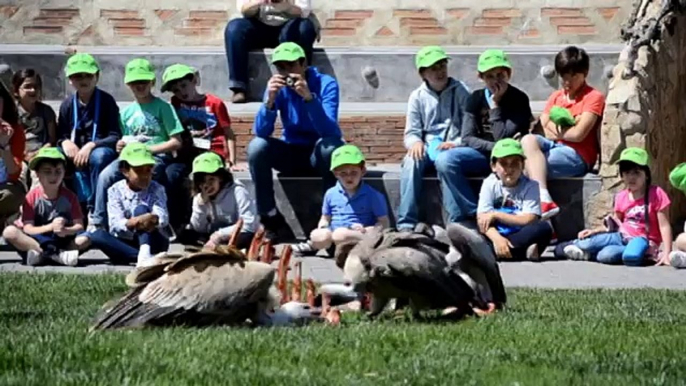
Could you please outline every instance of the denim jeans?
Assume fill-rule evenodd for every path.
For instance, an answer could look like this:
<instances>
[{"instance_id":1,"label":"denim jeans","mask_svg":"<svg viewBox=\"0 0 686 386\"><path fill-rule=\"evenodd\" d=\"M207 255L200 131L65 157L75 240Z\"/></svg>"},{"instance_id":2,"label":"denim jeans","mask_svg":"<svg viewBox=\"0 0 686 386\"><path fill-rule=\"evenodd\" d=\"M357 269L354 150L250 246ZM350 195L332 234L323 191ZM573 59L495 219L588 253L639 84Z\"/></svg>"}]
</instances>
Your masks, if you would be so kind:
<instances>
[{"instance_id":1,"label":"denim jeans","mask_svg":"<svg viewBox=\"0 0 686 386\"><path fill-rule=\"evenodd\" d=\"M311 64L313 47L317 33L314 23L308 18L295 18L287 22L282 26L270 26L263 23L256 18L237 18L230 21L225 28L225 46L230 78L229 87L233 90L238 90L242 91L247 89L249 74L248 70L249 60L249 54L251 50L276 47L279 43L288 42L294 42L300 45L306 53L307 62Z\"/></svg>"},{"instance_id":2,"label":"denim jeans","mask_svg":"<svg viewBox=\"0 0 686 386\"><path fill-rule=\"evenodd\" d=\"M90 239L92 248L100 249L113 263L129 263L137 261L140 245L146 244L150 246L152 255L159 253L168 251L169 247L169 239L157 229L151 232L135 232L135 236L133 240L125 240L116 237L101 228L93 232L86 234ZM151 212L147 206L139 205L134 210L132 214L135 217Z\"/></svg>"},{"instance_id":3,"label":"denim jeans","mask_svg":"<svg viewBox=\"0 0 686 386\"><path fill-rule=\"evenodd\" d=\"M289 144L277 138L266 138L254 137L247 147L248 164L256 195L256 202L258 213L263 216L276 208L274 194L272 169L276 170L287 175L308 176L318 175L323 177L323 185L324 191L335 185L336 179L330 171L331 156L334 150L344 144L340 138L322 138L313 145L299 145Z\"/></svg>"},{"instance_id":4,"label":"denim jeans","mask_svg":"<svg viewBox=\"0 0 686 386\"><path fill-rule=\"evenodd\" d=\"M171 218L175 219L187 212L185 201L185 187L184 180L187 175L187 167L184 163L175 162L171 156L165 155L155 155L156 164L153 169L153 180L163 185L167 194L168 202L183 202L177 200L183 200L184 204L179 206L180 210L170 211L170 223L177 225ZM94 210L92 218L90 220L92 224L102 227L107 226L107 190L115 183L125 178L119 169L119 161L117 160L106 167L104 171L99 175L96 190ZM174 216L171 214L176 212Z\"/></svg>"},{"instance_id":5,"label":"denim jeans","mask_svg":"<svg viewBox=\"0 0 686 386\"><path fill-rule=\"evenodd\" d=\"M68 168L74 171L74 174L81 173L81 181L89 185L87 186L78 186L77 178L75 174L70 187L78 196L80 201L87 203L87 207L90 212L94 209L96 197L96 188L98 183L98 179L101 173L111 164L117 159L117 154L114 149L107 147L97 147L91 151L87 167L77 170L70 160ZM85 193L87 197L82 196Z\"/></svg>"},{"instance_id":6,"label":"denim jeans","mask_svg":"<svg viewBox=\"0 0 686 386\"><path fill-rule=\"evenodd\" d=\"M566 145L555 142L540 135L536 135L539 147L546 157L547 165L547 178L575 177L582 176L589 170L588 166L581 156L572 148Z\"/></svg>"},{"instance_id":7,"label":"denim jeans","mask_svg":"<svg viewBox=\"0 0 686 386\"><path fill-rule=\"evenodd\" d=\"M489 160L486 155L470 147L457 147L439 153L434 164L427 158L417 161L408 156L403 159L401 177L401 199L398 211L398 229L412 229L419 221L419 212L418 203L422 193L424 173L432 166L436 171L440 182L443 199L443 205L448 214L448 222L458 222L474 216L477 208L477 198L468 181L467 176L484 176L491 172Z\"/></svg>"},{"instance_id":8,"label":"denim jeans","mask_svg":"<svg viewBox=\"0 0 686 386\"><path fill-rule=\"evenodd\" d=\"M526 252L529 246L536 244L541 255L543 252L549 245L552 237L553 230L550 224L545 221L538 221L525 226L517 232L505 236L511 243L513 247L511 251L512 257L515 260L527 260Z\"/></svg>"},{"instance_id":9,"label":"denim jeans","mask_svg":"<svg viewBox=\"0 0 686 386\"><path fill-rule=\"evenodd\" d=\"M642 266L645 253L649 247L649 243L647 239L642 237L635 237L627 240L617 231L612 233L603 233L594 235L585 239L577 240L574 243L577 247L595 257L598 262L606 264L622 264L632 266Z\"/></svg>"}]
</instances>

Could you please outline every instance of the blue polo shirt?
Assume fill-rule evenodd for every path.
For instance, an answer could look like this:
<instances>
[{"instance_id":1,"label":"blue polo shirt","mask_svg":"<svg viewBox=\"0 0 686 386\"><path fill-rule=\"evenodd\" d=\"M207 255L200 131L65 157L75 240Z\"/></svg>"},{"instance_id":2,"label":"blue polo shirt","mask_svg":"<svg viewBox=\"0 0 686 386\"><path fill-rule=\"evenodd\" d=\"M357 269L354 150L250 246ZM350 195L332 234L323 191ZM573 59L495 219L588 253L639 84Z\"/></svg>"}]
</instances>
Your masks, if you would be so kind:
<instances>
[{"instance_id":1,"label":"blue polo shirt","mask_svg":"<svg viewBox=\"0 0 686 386\"><path fill-rule=\"evenodd\" d=\"M330 227L332 231L338 228L349 227L354 224L360 224L365 227L373 226L377 223L377 219L388 215L387 203L384 195L363 182L355 195L350 197L339 182L325 193L322 209L322 215L331 216L331 222Z\"/></svg>"}]
</instances>

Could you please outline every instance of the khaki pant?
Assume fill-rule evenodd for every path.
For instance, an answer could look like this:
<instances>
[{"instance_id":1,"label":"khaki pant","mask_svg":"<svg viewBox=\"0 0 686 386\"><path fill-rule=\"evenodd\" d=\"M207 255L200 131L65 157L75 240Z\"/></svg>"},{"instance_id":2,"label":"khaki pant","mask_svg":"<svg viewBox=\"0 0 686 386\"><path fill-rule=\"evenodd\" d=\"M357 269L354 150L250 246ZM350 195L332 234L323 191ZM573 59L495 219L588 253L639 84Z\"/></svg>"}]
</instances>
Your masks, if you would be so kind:
<instances>
[{"instance_id":1,"label":"khaki pant","mask_svg":"<svg viewBox=\"0 0 686 386\"><path fill-rule=\"evenodd\" d=\"M9 182L0 184L0 229L3 229L7 222L15 219L19 213L19 210L22 204L26 194L26 190L21 182Z\"/></svg>"}]
</instances>

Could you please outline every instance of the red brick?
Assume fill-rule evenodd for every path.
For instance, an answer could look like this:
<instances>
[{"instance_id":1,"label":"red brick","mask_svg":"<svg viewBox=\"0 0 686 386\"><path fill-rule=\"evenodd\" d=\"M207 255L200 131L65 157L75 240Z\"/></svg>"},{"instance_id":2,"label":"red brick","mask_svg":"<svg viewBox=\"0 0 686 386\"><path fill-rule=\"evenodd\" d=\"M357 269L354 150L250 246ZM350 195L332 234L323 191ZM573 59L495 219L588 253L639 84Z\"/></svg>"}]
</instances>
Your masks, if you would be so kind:
<instances>
[{"instance_id":1,"label":"red brick","mask_svg":"<svg viewBox=\"0 0 686 386\"><path fill-rule=\"evenodd\" d=\"M145 34L145 28L139 27L120 27L116 26L115 25L114 30L115 35L122 36L144 36Z\"/></svg>"},{"instance_id":2,"label":"red brick","mask_svg":"<svg viewBox=\"0 0 686 386\"><path fill-rule=\"evenodd\" d=\"M6 18L11 18L18 11L19 7L15 6L0 6L0 15L2 15Z\"/></svg>"},{"instance_id":3,"label":"red brick","mask_svg":"<svg viewBox=\"0 0 686 386\"><path fill-rule=\"evenodd\" d=\"M598 34L594 26L558 26L558 34L565 35L593 35Z\"/></svg>"},{"instance_id":4,"label":"red brick","mask_svg":"<svg viewBox=\"0 0 686 386\"><path fill-rule=\"evenodd\" d=\"M419 18L407 17L405 18L401 18L400 23L401 27L436 27L441 26L435 18Z\"/></svg>"},{"instance_id":5,"label":"red brick","mask_svg":"<svg viewBox=\"0 0 686 386\"><path fill-rule=\"evenodd\" d=\"M193 18L189 18L184 21L184 27L195 28L212 28L217 27L221 23L219 20L211 19Z\"/></svg>"},{"instance_id":6,"label":"red brick","mask_svg":"<svg viewBox=\"0 0 686 386\"><path fill-rule=\"evenodd\" d=\"M356 34L356 29L354 28L323 28L322 31L322 35L325 36L352 36Z\"/></svg>"},{"instance_id":7,"label":"red brick","mask_svg":"<svg viewBox=\"0 0 686 386\"><path fill-rule=\"evenodd\" d=\"M43 17L38 17L34 19L32 25L37 26L52 26L61 27L66 26L70 24L72 19L71 18Z\"/></svg>"},{"instance_id":8,"label":"red brick","mask_svg":"<svg viewBox=\"0 0 686 386\"><path fill-rule=\"evenodd\" d=\"M177 10L167 9L157 9L156 11L155 9L155 13L160 20L165 21L169 20L170 19L175 16L178 12Z\"/></svg>"},{"instance_id":9,"label":"red brick","mask_svg":"<svg viewBox=\"0 0 686 386\"><path fill-rule=\"evenodd\" d=\"M211 35L215 29L211 28L199 28L184 27L180 28L175 28L175 35L188 36L202 36Z\"/></svg>"},{"instance_id":10,"label":"red brick","mask_svg":"<svg viewBox=\"0 0 686 386\"><path fill-rule=\"evenodd\" d=\"M530 29L524 30L519 33L518 37L521 38L535 38L540 37L540 32L538 29L532 28Z\"/></svg>"},{"instance_id":11,"label":"red brick","mask_svg":"<svg viewBox=\"0 0 686 386\"><path fill-rule=\"evenodd\" d=\"M554 26L592 26L593 24L588 17L550 17L550 24Z\"/></svg>"},{"instance_id":12,"label":"red brick","mask_svg":"<svg viewBox=\"0 0 686 386\"><path fill-rule=\"evenodd\" d=\"M431 11L423 9L398 9L393 11L393 17L405 17L426 18L433 18Z\"/></svg>"},{"instance_id":13,"label":"red brick","mask_svg":"<svg viewBox=\"0 0 686 386\"><path fill-rule=\"evenodd\" d=\"M101 17L109 18L122 19L134 18L138 18L139 14L137 10L119 10L105 9L101 9L100 14Z\"/></svg>"},{"instance_id":14,"label":"red brick","mask_svg":"<svg viewBox=\"0 0 686 386\"><path fill-rule=\"evenodd\" d=\"M482 17L487 18L507 18L520 17L523 15L519 9L509 8L494 8L492 9L484 9L482 13Z\"/></svg>"},{"instance_id":15,"label":"red brick","mask_svg":"<svg viewBox=\"0 0 686 386\"><path fill-rule=\"evenodd\" d=\"M127 19L113 18L109 18L109 23L116 27L133 28L145 28L145 19L137 19L133 18Z\"/></svg>"},{"instance_id":16,"label":"red brick","mask_svg":"<svg viewBox=\"0 0 686 386\"><path fill-rule=\"evenodd\" d=\"M374 12L373 10L341 10L339 11L335 11L334 16L335 19L365 19L369 18L373 16Z\"/></svg>"},{"instance_id":17,"label":"red brick","mask_svg":"<svg viewBox=\"0 0 686 386\"><path fill-rule=\"evenodd\" d=\"M375 36L394 36L395 34L392 30L385 26L380 28L375 32Z\"/></svg>"},{"instance_id":18,"label":"red brick","mask_svg":"<svg viewBox=\"0 0 686 386\"><path fill-rule=\"evenodd\" d=\"M448 33L447 29L442 27L410 27L410 35L444 35Z\"/></svg>"},{"instance_id":19,"label":"red brick","mask_svg":"<svg viewBox=\"0 0 686 386\"><path fill-rule=\"evenodd\" d=\"M513 19L509 18L494 18L488 17L490 18L476 18L473 25L476 26L507 26L511 25Z\"/></svg>"},{"instance_id":20,"label":"red brick","mask_svg":"<svg viewBox=\"0 0 686 386\"><path fill-rule=\"evenodd\" d=\"M618 7L605 7L601 8L597 8L597 12L606 20L610 20L616 15L620 8Z\"/></svg>"},{"instance_id":21,"label":"red brick","mask_svg":"<svg viewBox=\"0 0 686 386\"><path fill-rule=\"evenodd\" d=\"M470 27L466 27L465 32L466 34L479 35L498 35L503 33L503 26L472 26Z\"/></svg>"},{"instance_id":22,"label":"red brick","mask_svg":"<svg viewBox=\"0 0 686 386\"><path fill-rule=\"evenodd\" d=\"M63 29L62 27L52 26L27 26L23 28L24 35L25 34L56 34L61 33Z\"/></svg>"},{"instance_id":23,"label":"red brick","mask_svg":"<svg viewBox=\"0 0 686 386\"><path fill-rule=\"evenodd\" d=\"M364 20L358 19L328 19L325 24L325 28L357 28L361 26Z\"/></svg>"},{"instance_id":24,"label":"red brick","mask_svg":"<svg viewBox=\"0 0 686 386\"><path fill-rule=\"evenodd\" d=\"M466 16L470 11L470 9L466 8L453 8L451 9L447 9L446 12L449 16L460 19Z\"/></svg>"},{"instance_id":25,"label":"red brick","mask_svg":"<svg viewBox=\"0 0 686 386\"><path fill-rule=\"evenodd\" d=\"M546 17L553 17L557 16L564 17L580 17L584 16L583 11L579 8L541 8L541 16Z\"/></svg>"},{"instance_id":26,"label":"red brick","mask_svg":"<svg viewBox=\"0 0 686 386\"><path fill-rule=\"evenodd\" d=\"M200 10L196 11L189 11L189 18L192 19L200 18L205 19L211 19L215 20L228 21L228 15L226 11L212 10Z\"/></svg>"},{"instance_id":27,"label":"red brick","mask_svg":"<svg viewBox=\"0 0 686 386\"><path fill-rule=\"evenodd\" d=\"M49 9L40 9L38 17L41 18L71 18L79 15L80 11L78 9L64 8Z\"/></svg>"}]
</instances>

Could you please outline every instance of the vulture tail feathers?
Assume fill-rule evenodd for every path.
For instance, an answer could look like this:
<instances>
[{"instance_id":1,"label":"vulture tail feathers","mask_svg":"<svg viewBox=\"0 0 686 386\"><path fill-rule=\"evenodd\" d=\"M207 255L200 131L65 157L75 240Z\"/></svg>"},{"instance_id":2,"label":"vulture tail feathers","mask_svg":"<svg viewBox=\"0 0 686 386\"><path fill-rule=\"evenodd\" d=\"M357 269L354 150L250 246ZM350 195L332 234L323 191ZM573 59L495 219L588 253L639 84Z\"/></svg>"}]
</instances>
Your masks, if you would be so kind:
<instances>
[{"instance_id":1,"label":"vulture tail feathers","mask_svg":"<svg viewBox=\"0 0 686 386\"><path fill-rule=\"evenodd\" d=\"M160 307L156 305L142 303L138 298L145 287L140 287L132 290L122 297L119 302L109 309L103 309L101 313L96 317L96 321L89 331L124 328L139 328L154 324L162 319L174 318L176 313L183 310L166 307Z\"/></svg>"}]
</instances>

